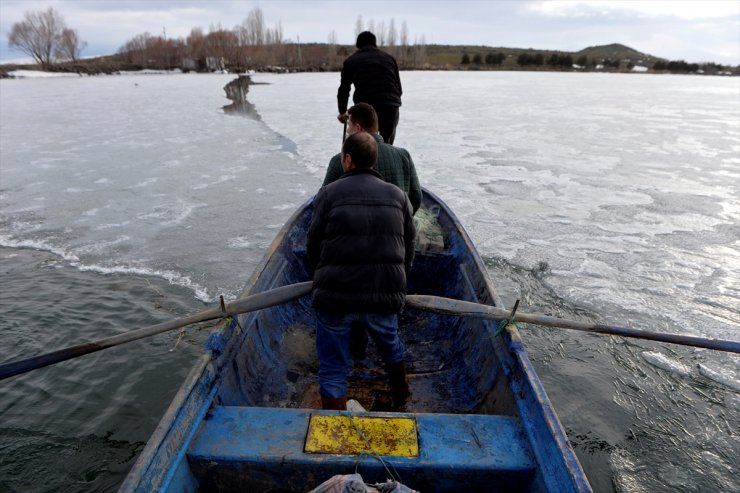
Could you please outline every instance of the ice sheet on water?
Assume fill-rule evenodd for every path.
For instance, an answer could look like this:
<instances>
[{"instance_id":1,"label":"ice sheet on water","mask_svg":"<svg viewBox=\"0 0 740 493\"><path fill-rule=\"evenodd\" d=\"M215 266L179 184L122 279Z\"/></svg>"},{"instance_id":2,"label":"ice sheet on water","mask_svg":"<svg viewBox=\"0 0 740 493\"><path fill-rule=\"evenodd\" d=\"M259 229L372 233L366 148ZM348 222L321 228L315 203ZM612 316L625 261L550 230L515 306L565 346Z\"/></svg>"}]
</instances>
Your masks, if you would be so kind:
<instances>
[{"instance_id":1,"label":"ice sheet on water","mask_svg":"<svg viewBox=\"0 0 740 493\"><path fill-rule=\"evenodd\" d=\"M77 264L73 263L80 271L87 272L95 272L103 274L129 274L162 278L166 280L171 284L187 288L193 291L197 299L206 302L213 302L216 298L205 287L193 281L190 277L171 270L160 270L147 267L128 265L113 265Z\"/></svg>"},{"instance_id":2,"label":"ice sheet on water","mask_svg":"<svg viewBox=\"0 0 740 493\"><path fill-rule=\"evenodd\" d=\"M725 368L714 369L705 364L699 363L697 365L699 373L715 382L734 390L740 393L740 379L738 379L737 371Z\"/></svg>"},{"instance_id":3,"label":"ice sheet on water","mask_svg":"<svg viewBox=\"0 0 740 493\"><path fill-rule=\"evenodd\" d=\"M188 203L183 200L179 199L174 202L156 205L146 212L142 212L136 216L138 219L147 220L153 219L158 221L161 226L174 226L181 223L197 208L206 206L208 204L202 204Z\"/></svg>"},{"instance_id":4,"label":"ice sheet on water","mask_svg":"<svg viewBox=\"0 0 740 493\"><path fill-rule=\"evenodd\" d=\"M615 448L610 455L609 460L611 466L614 472L613 483L618 493L647 493L648 491L644 481L645 469L637 466L640 461L627 451L619 448Z\"/></svg>"},{"instance_id":5,"label":"ice sheet on water","mask_svg":"<svg viewBox=\"0 0 740 493\"><path fill-rule=\"evenodd\" d=\"M669 372L685 377L691 375L691 368L659 352L651 351L643 351L641 354L642 358L651 365Z\"/></svg>"},{"instance_id":6,"label":"ice sheet on water","mask_svg":"<svg viewBox=\"0 0 740 493\"><path fill-rule=\"evenodd\" d=\"M232 248L247 248L251 246L252 242L247 237L241 236L240 237L232 238L227 241L228 246Z\"/></svg>"},{"instance_id":7,"label":"ice sheet on water","mask_svg":"<svg viewBox=\"0 0 740 493\"><path fill-rule=\"evenodd\" d=\"M8 73L9 76L15 78L49 78L72 77L79 77L79 74L74 73L60 72L52 72L29 70L15 70Z\"/></svg>"}]
</instances>

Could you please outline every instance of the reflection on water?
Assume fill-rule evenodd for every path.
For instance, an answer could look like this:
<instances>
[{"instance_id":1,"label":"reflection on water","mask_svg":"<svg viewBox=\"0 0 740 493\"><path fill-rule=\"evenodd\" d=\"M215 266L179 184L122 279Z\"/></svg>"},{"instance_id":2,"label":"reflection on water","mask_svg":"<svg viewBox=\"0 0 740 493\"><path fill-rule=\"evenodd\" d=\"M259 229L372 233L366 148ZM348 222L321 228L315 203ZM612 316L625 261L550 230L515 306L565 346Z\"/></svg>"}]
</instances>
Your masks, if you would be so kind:
<instances>
[{"instance_id":1,"label":"reflection on water","mask_svg":"<svg viewBox=\"0 0 740 493\"><path fill-rule=\"evenodd\" d=\"M224 86L224 90L227 98L231 100L231 104L223 106L223 110L228 114L237 114L250 117L260 121L260 116L256 109L255 105L251 103L246 99L249 91L249 86L253 84L249 75L239 75L238 77Z\"/></svg>"}]
</instances>

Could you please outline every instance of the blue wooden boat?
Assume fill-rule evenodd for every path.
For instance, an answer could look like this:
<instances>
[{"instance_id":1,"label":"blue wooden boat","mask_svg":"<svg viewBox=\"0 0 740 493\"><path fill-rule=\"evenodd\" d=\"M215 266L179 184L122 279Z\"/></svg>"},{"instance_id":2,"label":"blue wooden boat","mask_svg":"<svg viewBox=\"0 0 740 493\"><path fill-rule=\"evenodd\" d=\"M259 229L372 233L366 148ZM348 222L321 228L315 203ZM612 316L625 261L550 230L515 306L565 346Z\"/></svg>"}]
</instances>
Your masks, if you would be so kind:
<instances>
[{"instance_id":1,"label":"blue wooden boat","mask_svg":"<svg viewBox=\"0 0 740 493\"><path fill-rule=\"evenodd\" d=\"M495 337L496 322L406 308L400 318L412 395L403 413L389 412L390 399L378 357L369 348L369 359L352 372L348 397L358 400L367 411L318 411L317 361L314 345L314 318L309 295L291 302L228 319L211 336L203 352L122 485L120 492L309 491L334 475L359 472L367 483L383 482L392 476L407 486L423 492L480 491L587 492L592 490L527 355L517 330L510 328ZM444 246L417 253L409 281L408 293L436 295L498 306L503 306L471 241L452 212L438 197L424 190L424 207L437 213L444 235ZM310 201L296 211L277 236L247 285L244 296L310 279L305 248L306 233L312 212ZM348 439L346 434L358 433L360 446ZM371 424L361 432L357 424Z\"/></svg>"}]
</instances>

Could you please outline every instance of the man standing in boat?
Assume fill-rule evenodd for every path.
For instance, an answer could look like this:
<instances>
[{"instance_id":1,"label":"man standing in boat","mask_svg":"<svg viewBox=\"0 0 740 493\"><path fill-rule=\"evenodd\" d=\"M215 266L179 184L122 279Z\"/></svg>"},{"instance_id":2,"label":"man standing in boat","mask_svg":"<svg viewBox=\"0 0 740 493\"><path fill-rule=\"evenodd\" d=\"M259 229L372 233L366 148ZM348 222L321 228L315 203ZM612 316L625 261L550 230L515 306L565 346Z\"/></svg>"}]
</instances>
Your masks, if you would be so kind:
<instances>
[{"instance_id":1,"label":"man standing in boat","mask_svg":"<svg viewBox=\"0 0 740 493\"><path fill-rule=\"evenodd\" d=\"M378 120L377 113L371 105L366 103L359 103L347 109L347 134L351 135L358 132L369 132L375 139L378 146L378 156L375 168L382 176L385 181L395 185L408 194L414 213L418 210L421 204L422 196L421 188L413 160L407 150L384 143L383 138L378 132ZM341 158L341 154L336 154L330 161L323 184L325 186L335 181L341 177L343 172Z\"/></svg>"},{"instance_id":2,"label":"man standing in boat","mask_svg":"<svg viewBox=\"0 0 740 493\"><path fill-rule=\"evenodd\" d=\"M383 138L378 132L378 119L374 108L367 103L359 103L347 109L347 134L352 135L358 132L369 132L375 139L378 146L378 155L375 169L382 175L384 180L397 186L402 190L407 193L415 215L420 206L422 199L422 191L412 158L407 150L384 143ZM353 326L350 341L350 354L354 360L361 361L365 359L368 337L364 328L357 324ZM341 158L341 152L332 157L328 166L323 184L325 186L339 179L343 173Z\"/></svg>"},{"instance_id":3,"label":"man standing in boat","mask_svg":"<svg viewBox=\"0 0 740 493\"><path fill-rule=\"evenodd\" d=\"M317 319L316 345L320 363L319 378L322 407L326 409L346 409L347 377L350 370L349 338L352 325L360 323L367 329L386 365L394 404L399 408L408 396L404 358L404 348L398 336L398 314L405 304L406 284L414 254L415 231L412 208L408 196L397 187L385 182L373 167L377 158L377 143L374 137L364 131L348 136L342 147L341 160L344 173L340 179L320 189L313 201L314 210L308 233L307 251L310 264L314 268L312 297Z\"/></svg>"},{"instance_id":4,"label":"man standing in boat","mask_svg":"<svg viewBox=\"0 0 740 493\"><path fill-rule=\"evenodd\" d=\"M345 123L348 117L347 108L351 86L354 84L353 102L358 103L363 102L371 104L377 113L379 125L379 131L386 143L392 145L395 139L396 127L399 120L399 109L401 105L402 88L397 63L393 56L377 48L375 35L367 30L358 35L356 42L357 51L351 55L344 61L341 73L341 81L337 95L339 113L338 118L340 122Z\"/></svg>"}]
</instances>

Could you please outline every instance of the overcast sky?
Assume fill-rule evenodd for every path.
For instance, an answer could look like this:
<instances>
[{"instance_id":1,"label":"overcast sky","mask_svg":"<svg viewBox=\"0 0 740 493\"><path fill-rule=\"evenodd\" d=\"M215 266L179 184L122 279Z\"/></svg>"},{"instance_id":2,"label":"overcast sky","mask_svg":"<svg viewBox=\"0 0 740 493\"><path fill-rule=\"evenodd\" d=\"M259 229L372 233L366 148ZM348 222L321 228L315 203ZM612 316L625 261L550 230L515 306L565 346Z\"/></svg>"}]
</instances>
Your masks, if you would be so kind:
<instances>
[{"instance_id":1,"label":"overcast sky","mask_svg":"<svg viewBox=\"0 0 740 493\"><path fill-rule=\"evenodd\" d=\"M7 37L13 24L22 20L24 13L54 7L87 44L83 57L115 53L128 39L145 32L159 36L165 29L167 37L186 37L193 27L202 27L206 32L214 25L230 29L242 22L255 6L262 10L267 27L273 27L280 21L285 38L305 42L327 42L331 32L335 31L339 44L354 44L357 18L388 26L392 18L399 31L402 21L406 22L411 41L424 37L429 44L460 44L577 51L589 46L620 43L642 52L672 60L682 59L691 62L711 61L724 64L740 65L740 0L696 1L685 0L595 1L562 0L476 1L369 0L361 1L311 1L273 0L269 1L185 0L0 0L0 63L26 58L8 48Z\"/></svg>"}]
</instances>

